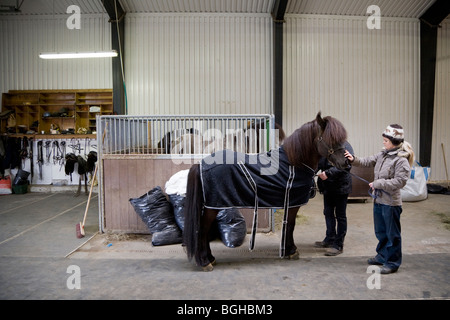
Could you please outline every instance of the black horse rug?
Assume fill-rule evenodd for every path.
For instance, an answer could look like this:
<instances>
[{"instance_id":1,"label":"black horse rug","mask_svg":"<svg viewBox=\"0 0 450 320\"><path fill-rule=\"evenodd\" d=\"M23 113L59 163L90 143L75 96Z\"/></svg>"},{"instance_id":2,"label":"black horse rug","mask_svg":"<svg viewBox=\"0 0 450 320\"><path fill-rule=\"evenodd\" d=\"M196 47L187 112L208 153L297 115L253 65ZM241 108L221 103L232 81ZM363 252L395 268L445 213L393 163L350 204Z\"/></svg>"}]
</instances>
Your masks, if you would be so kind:
<instances>
[{"instance_id":1,"label":"black horse rug","mask_svg":"<svg viewBox=\"0 0 450 320\"><path fill-rule=\"evenodd\" d=\"M282 147L265 153L251 155L225 150L217 152L203 159L200 166L205 207L212 209L241 208L252 208L256 206L260 208L285 208L287 201L290 208L301 206L308 203L310 191L313 185L314 170L307 168L298 168L291 165Z\"/></svg>"},{"instance_id":2,"label":"black horse rug","mask_svg":"<svg viewBox=\"0 0 450 320\"><path fill-rule=\"evenodd\" d=\"M264 153L251 155L225 150L214 153L203 159L200 165L201 177L205 207L211 209L242 208L254 208L255 212L253 221L252 234L250 248L253 250L258 208L284 209L286 213L289 208L300 207L308 202L314 183L314 170L305 166L301 168L295 167L290 164L287 156L282 147Z\"/></svg>"}]
</instances>

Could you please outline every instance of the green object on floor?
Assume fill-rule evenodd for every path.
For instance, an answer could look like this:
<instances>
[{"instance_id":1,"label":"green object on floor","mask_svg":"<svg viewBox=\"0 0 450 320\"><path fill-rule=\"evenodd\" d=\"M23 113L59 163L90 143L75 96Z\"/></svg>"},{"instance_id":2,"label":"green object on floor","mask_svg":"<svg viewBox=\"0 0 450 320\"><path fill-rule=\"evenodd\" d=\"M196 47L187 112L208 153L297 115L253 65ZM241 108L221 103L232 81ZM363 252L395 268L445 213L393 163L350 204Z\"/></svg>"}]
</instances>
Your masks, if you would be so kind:
<instances>
[{"instance_id":1,"label":"green object on floor","mask_svg":"<svg viewBox=\"0 0 450 320\"><path fill-rule=\"evenodd\" d=\"M24 184L26 185L15 185L12 187L14 195L15 194L24 194L28 192L28 184Z\"/></svg>"}]
</instances>

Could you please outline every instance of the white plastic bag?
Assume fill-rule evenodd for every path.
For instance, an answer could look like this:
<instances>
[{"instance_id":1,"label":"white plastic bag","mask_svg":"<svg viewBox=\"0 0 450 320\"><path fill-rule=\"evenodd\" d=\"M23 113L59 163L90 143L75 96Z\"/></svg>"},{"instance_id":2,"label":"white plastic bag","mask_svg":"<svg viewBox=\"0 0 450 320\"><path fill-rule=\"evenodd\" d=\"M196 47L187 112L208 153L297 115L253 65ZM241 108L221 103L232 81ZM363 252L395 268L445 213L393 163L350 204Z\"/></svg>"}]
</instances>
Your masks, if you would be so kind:
<instances>
[{"instance_id":1,"label":"white plastic bag","mask_svg":"<svg viewBox=\"0 0 450 320\"><path fill-rule=\"evenodd\" d=\"M167 195L171 195L175 194L183 196L186 196L187 180L189 172L189 169L186 170L182 170L173 175L166 183L165 186L165 192Z\"/></svg>"},{"instance_id":2,"label":"white plastic bag","mask_svg":"<svg viewBox=\"0 0 450 320\"><path fill-rule=\"evenodd\" d=\"M412 167L410 177L407 182L405 186L401 189L401 193L402 201L409 202L419 201L427 199L428 194L427 189L427 182L429 175L430 171L430 167L422 167L416 160L416 165Z\"/></svg>"}]
</instances>

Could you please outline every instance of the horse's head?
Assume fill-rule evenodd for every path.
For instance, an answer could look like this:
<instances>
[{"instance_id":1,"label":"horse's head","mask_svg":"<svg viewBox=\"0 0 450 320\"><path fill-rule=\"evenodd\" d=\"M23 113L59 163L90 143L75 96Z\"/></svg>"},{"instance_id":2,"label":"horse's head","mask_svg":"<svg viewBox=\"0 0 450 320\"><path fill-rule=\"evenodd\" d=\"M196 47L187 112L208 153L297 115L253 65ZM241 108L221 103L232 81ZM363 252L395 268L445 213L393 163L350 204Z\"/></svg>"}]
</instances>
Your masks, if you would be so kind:
<instances>
[{"instance_id":1,"label":"horse's head","mask_svg":"<svg viewBox=\"0 0 450 320\"><path fill-rule=\"evenodd\" d=\"M300 167L305 166L311 168L316 168L320 157L326 157L333 165L339 169L344 169L348 167L347 160L344 155L344 144L347 138L347 133L341 122L334 118L328 116L322 119L320 111L314 120L306 123L296 130L293 134L286 138L283 145L288 157L290 163L295 166Z\"/></svg>"},{"instance_id":2,"label":"horse's head","mask_svg":"<svg viewBox=\"0 0 450 320\"><path fill-rule=\"evenodd\" d=\"M319 126L319 132L316 141L317 150L321 157L326 157L332 165L339 169L346 169L349 165L345 155L344 157L345 149L344 144L347 138L347 134L346 130L340 121L332 117L328 116L324 118L321 117L321 113L319 112L316 117L315 121Z\"/></svg>"}]
</instances>

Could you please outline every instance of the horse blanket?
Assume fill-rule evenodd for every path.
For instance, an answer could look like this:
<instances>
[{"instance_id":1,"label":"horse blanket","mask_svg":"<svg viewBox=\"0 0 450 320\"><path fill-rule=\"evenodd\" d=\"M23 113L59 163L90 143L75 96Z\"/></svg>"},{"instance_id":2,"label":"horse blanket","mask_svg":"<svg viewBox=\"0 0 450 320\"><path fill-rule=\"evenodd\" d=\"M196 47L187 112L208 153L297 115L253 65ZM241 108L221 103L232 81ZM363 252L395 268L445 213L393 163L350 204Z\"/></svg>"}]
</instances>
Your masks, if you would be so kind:
<instances>
[{"instance_id":1,"label":"horse blanket","mask_svg":"<svg viewBox=\"0 0 450 320\"><path fill-rule=\"evenodd\" d=\"M205 207L212 209L239 208L286 208L302 206L308 202L313 182L314 173L312 169L294 167L289 162L283 146L265 153L249 155L228 150L218 151L203 159L200 165Z\"/></svg>"},{"instance_id":2,"label":"horse blanket","mask_svg":"<svg viewBox=\"0 0 450 320\"><path fill-rule=\"evenodd\" d=\"M265 153L251 155L225 150L214 153L203 159L200 165L200 170L205 207L210 209L241 208L254 208L254 213L250 244L250 250L254 249L258 212L258 207L265 208L284 208L284 213L282 235L280 250L280 257L285 256L287 212L289 208L302 206L308 202L314 182L314 170L307 167L303 168L298 168L291 165L282 146Z\"/></svg>"}]
</instances>

